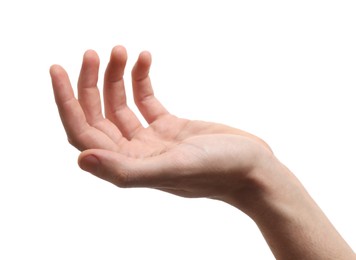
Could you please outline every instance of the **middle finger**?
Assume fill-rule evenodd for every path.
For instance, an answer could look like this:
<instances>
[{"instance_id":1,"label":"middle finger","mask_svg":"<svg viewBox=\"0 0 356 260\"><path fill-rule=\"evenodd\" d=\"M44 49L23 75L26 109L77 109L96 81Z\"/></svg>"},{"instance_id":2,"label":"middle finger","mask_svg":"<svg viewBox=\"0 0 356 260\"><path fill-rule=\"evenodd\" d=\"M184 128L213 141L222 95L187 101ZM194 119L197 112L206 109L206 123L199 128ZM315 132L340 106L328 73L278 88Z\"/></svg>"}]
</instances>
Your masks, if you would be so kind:
<instances>
[{"instance_id":1,"label":"middle finger","mask_svg":"<svg viewBox=\"0 0 356 260\"><path fill-rule=\"evenodd\" d=\"M143 127L139 120L133 112L127 105L126 100L126 96L123 77L126 63L127 59L127 54L125 48L121 46L117 46L113 48L110 59L110 61L105 72L104 85L105 114L107 118L115 124L120 130L123 136L130 140L135 134L139 130L143 128Z\"/></svg>"}]
</instances>

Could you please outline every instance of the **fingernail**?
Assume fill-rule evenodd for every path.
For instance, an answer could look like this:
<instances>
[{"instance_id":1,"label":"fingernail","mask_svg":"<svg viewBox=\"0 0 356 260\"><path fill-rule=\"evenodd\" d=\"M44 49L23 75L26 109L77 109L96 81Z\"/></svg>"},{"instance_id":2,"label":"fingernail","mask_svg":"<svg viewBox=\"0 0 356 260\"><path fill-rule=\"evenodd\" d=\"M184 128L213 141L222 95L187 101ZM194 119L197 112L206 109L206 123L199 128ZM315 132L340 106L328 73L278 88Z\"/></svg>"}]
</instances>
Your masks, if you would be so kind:
<instances>
[{"instance_id":1,"label":"fingernail","mask_svg":"<svg viewBox=\"0 0 356 260\"><path fill-rule=\"evenodd\" d=\"M96 173L98 170L100 163L98 159L93 155L89 155L81 159L81 160L79 164L80 167L85 171L92 173Z\"/></svg>"}]
</instances>

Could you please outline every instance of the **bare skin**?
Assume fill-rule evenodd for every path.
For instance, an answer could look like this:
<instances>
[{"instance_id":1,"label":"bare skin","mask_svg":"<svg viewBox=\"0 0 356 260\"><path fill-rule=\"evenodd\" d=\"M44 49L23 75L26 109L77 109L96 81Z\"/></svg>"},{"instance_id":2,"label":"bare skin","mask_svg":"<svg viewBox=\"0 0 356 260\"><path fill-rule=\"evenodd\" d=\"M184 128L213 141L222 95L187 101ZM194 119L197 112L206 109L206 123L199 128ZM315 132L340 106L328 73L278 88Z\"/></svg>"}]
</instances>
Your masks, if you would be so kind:
<instances>
[{"instance_id":1,"label":"bare skin","mask_svg":"<svg viewBox=\"0 0 356 260\"><path fill-rule=\"evenodd\" d=\"M147 52L141 52L131 74L135 104L149 125L145 128L127 105L123 76L128 55L124 47L116 46L112 51L109 63L105 72L103 97L105 112L101 108L101 97L97 86L99 65L99 58L92 49L84 54L82 67L78 82L78 99L75 98L68 76L64 69L58 65L53 65L50 70L55 98L62 121L70 143L81 151L78 161L80 168L120 187L149 187L186 197L208 197L226 202L245 212L256 222L277 259L354 259L355 255L352 250L337 232L292 173L276 159L268 145L261 139L244 131L220 124L182 119L170 114L154 96L149 76L152 56Z\"/></svg>"}]
</instances>

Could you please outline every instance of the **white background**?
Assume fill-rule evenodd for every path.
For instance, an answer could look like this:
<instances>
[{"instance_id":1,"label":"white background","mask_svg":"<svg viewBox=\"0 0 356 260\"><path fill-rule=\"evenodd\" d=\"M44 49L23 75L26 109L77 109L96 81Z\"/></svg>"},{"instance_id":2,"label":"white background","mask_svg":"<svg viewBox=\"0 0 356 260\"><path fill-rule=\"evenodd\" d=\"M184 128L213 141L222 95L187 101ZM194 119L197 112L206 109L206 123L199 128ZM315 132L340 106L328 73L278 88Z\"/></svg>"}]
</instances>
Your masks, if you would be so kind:
<instances>
[{"instance_id":1,"label":"white background","mask_svg":"<svg viewBox=\"0 0 356 260\"><path fill-rule=\"evenodd\" d=\"M92 1L60 1L20 0L0 2L0 111L1 115L0 144L0 259L274 259L254 223L240 211L224 203L202 199L185 199L147 189L120 189L80 170L76 163L78 152L67 143L54 103L48 69L53 62L63 65L68 71L75 86L83 52L88 48L97 50L102 60L101 74L106 64L112 47L117 44L127 46L130 68L141 50L150 50L153 56L152 80L158 97L171 112L181 117L225 123L256 134L268 142L279 159L295 173L351 246L356 249L356 213L355 209L356 159L355 89L356 83L356 1L159 1L110 0Z\"/></svg>"}]
</instances>

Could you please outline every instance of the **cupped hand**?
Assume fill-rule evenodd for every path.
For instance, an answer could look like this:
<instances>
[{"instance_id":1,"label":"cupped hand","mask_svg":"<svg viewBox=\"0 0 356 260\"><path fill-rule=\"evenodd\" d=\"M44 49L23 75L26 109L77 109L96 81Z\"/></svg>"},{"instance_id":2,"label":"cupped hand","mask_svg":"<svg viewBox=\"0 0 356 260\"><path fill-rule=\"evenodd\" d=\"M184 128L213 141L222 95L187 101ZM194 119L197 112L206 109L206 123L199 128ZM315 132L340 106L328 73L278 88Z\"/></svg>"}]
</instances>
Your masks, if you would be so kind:
<instances>
[{"instance_id":1,"label":"cupped hand","mask_svg":"<svg viewBox=\"0 0 356 260\"><path fill-rule=\"evenodd\" d=\"M103 114L100 93L97 86L99 66L99 57L93 50L85 52L78 82L78 98L75 97L68 75L60 65L53 65L50 70L55 98L63 125L70 143L81 151L78 162L81 168L120 187L149 187L188 197L200 197L221 198L243 186L246 179L257 168L264 154L271 154L268 145L257 137L241 130L219 124L182 119L170 114L154 96L149 76L152 56L147 52L142 52L132 70L132 82L134 101L140 112L149 125L145 128L127 104L123 77L128 54L123 46L116 46L112 51L109 63L105 71L103 92L104 110Z\"/></svg>"}]
</instances>

